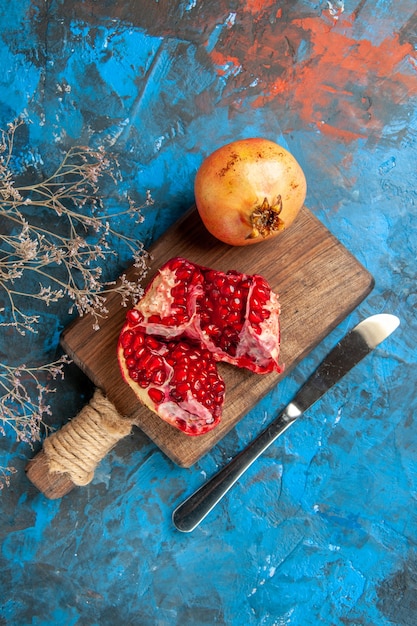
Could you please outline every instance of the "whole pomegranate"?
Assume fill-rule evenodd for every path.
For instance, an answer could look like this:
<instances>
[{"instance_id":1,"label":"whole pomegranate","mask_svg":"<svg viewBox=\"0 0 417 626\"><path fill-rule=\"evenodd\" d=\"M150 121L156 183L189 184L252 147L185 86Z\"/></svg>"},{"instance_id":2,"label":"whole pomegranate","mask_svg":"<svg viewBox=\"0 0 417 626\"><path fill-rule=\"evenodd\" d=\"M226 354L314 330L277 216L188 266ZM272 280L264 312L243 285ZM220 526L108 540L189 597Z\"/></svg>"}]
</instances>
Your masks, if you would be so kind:
<instances>
[{"instance_id":1,"label":"whole pomegranate","mask_svg":"<svg viewBox=\"0 0 417 626\"><path fill-rule=\"evenodd\" d=\"M180 257L175 257L164 265L149 284L143 297L134 308L128 311L125 324L121 332L118 345L118 358L122 375L141 401L167 422L189 435L203 434L216 426L220 420L224 402L225 384L217 370L216 361L223 361L262 374L281 371L278 361L280 332L278 298L265 279L257 275L251 276L234 271L222 272L200 266Z\"/></svg>"},{"instance_id":2,"label":"whole pomegranate","mask_svg":"<svg viewBox=\"0 0 417 626\"><path fill-rule=\"evenodd\" d=\"M200 216L208 231L218 239L230 245L241 246L253 244L276 236L293 222L304 203L306 192L306 181L302 168L290 152L274 142L263 138L248 138L227 144L213 152L205 159L197 172L195 180L195 201Z\"/></svg>"}]
</instances>

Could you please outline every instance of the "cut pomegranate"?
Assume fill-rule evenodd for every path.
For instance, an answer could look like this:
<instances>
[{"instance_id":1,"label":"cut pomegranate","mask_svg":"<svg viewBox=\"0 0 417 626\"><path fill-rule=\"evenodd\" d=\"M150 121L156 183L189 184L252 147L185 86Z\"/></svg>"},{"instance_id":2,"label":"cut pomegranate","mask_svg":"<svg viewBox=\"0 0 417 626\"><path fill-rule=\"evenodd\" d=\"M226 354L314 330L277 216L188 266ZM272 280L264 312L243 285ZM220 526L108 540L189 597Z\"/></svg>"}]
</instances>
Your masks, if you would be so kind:
<instances>
[{"instance_id":1,"label":"cut pomegranate","mask_svg":"<svg viewBox=\"0 0 417 626\"><path fill-rule=\"evenodd\" d=\"M273 292L265 279L257 274L251 276L232 271L226 273L200 268L204 278L204 296L197 301L197 315L201 341L214 355L216 359L262 374L282 371L278 363L280 334L279 323L279 315L280 309L277 295Z\"/></svg>"},{"instance_id":2,"label":"cut pomegranate","mask_svg":"<svg viewBox=\"0 0 417 626\"><path fill-rule=\"evenodd\" d=\"M136 326L130 314L119 339L119 362L124 377L141 401L166 421L189 435L202 434L212 429L220 420L224 399L225 385L218 373L216 363L209 351L182 339L169 340L147 334L143 326Z\"/></svg>"},{"instance_id":3,"label":"cut pomegranate","mask_svg":"<svg viewBox=\"0 0 417 626\"><path fill-rule=\"evenodd\" d=\"M137 322L145 327L147 333L165 337L185 336L202 344L212 352L216 360L225 361L258 373L281 372L278 362L280 333L278 298L264 278L258 275L247 275L232 270L226 273L196 265L177 256L163 266L148 287L144 296L132 312Z\"/></svg>"},{"instance_id":4,"label":"cut pomegranate","mask_svg":"<svg viewBox=\"0 0 417 626\"><path fill-rule=\"evenodd\" d=\"M127 315L126 323L120 335L118 355L123 376L143 403L165 420L189 435L203 434L216 426L220 419L224 401L225 385L217 371L216 361L224 361L260 374L282 371L279 365L279 301L265 279L257 275L251 276L234 271L225 273L197 265L178 256L165 264L150 283L143 298Z\"/></svg>"}]
</instances>

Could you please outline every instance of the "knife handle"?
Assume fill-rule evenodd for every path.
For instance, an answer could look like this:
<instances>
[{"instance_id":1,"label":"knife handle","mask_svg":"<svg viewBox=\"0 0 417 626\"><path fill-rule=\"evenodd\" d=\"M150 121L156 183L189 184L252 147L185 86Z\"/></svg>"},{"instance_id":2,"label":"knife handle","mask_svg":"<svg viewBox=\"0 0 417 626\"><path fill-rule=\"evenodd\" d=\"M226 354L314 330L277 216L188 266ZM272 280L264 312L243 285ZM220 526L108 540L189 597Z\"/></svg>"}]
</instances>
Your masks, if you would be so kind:
<instances>
[{"instance_id":1,"label":"knife handle","mask_svg":"<svg viewBox=\"0 0 417 626\"><path fill-rule=\"evenodd\" d=\"M29 480L49 499L58 499L70 492L74 487L87 485L94 478L94 471L98 464L115 445L121 439L130 434L132 425L128 419L121 417L114 406L97 388L89 404L85 405L78 415L67 423L58 431L46 438L43 444L43 449L26 465L26 474Z\"/></svg>"},{"instance_id":2,"label":"knife handle","mask_svg":"<svg viewBox=\"0 0 417 626\"><path fill-rule=\"evenodd\" d=\"M239 453L224 467L174 510L172 517L173 522L177 529L183 532L190 532L195 529L246 471L267 448L301 415L301 411L292 402L282 413L245 448Z\"/></svg>"}]
</instances>

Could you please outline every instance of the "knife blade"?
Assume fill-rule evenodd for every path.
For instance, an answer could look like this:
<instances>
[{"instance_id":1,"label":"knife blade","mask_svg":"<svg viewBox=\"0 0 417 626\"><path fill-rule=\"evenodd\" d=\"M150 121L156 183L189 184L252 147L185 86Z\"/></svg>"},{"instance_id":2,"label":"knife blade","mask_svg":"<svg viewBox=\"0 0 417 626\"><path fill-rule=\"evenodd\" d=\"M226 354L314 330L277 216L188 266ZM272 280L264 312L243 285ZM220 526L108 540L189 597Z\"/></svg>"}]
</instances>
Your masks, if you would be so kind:
<instances>
[{"instance_id":1,"label":"knife blade","mask_svg":"<svg viewBox=\"0 0 417 626\"><path fill-rule=\"evenodd\" d=\"M261 454L309 408L315 403L356 365L392 333L398 327L400 320L393 314L378 314L366 318L345 335L328 354L296 394L292 400L266 428L225 466L174 510L172 520L177 529L183 532L190 532L195 529Z\"/></svg>"}]
</instances>

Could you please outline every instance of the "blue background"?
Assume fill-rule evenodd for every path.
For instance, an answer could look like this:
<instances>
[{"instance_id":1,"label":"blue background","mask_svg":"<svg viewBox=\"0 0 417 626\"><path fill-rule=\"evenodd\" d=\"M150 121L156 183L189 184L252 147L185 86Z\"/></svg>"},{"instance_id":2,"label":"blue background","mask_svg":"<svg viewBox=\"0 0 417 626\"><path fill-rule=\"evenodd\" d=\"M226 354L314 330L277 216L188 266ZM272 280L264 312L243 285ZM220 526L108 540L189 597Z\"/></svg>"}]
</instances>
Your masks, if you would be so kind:
<instances>
[{"instance_id":1,"label":"blue background","mask_svg":"<svg viewBox=\"0 0 417 626\"><path fill-rule=\"evenodd\" d=\"M193 203L193 176L205 155L229 140L252 135L266 136L288 147L302 165L308 181L307 206L373 275L377 284L369 297L211 452L190 470L178 469L139 430L121 442L100 465L91 484L57 501L48 501L25 479L24 466L39 448L16 442L9 431L0 441L3 466L11 464L19 470L1 496L0 624L112 625L119 623L148 626L258 625L413 626L417 621L417 507L416 371L417 57L417 14L414 0L357 0L332 2L160 0L64 1L0 0L0 124L3 129L16 117L26 113L31 122L18 137L22 163L43 164L45 171L55 166L62 151L77 143L103 147L118 154L124 181L108 191L108 203L117 205L127 192L140 202L149 188L156 203L147 209L137 235L148 247ZM380 312L393 312L401 318L401 328L274 444L194 533L184 535L173 529L171 510L249 441L285 404L327 350L359 319ZM65 304L43 311L39 335L1 337L2 360L17 365L21 358L46 361L59 354L59 334L71 318ZM51 425L58 426L73 416L92 394L91 384L71 365L51 401ZM123 248L117 263L106 268L112 278L131 260Z\"/></svg>"}]
</instances>

